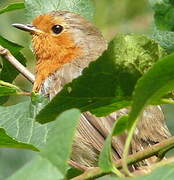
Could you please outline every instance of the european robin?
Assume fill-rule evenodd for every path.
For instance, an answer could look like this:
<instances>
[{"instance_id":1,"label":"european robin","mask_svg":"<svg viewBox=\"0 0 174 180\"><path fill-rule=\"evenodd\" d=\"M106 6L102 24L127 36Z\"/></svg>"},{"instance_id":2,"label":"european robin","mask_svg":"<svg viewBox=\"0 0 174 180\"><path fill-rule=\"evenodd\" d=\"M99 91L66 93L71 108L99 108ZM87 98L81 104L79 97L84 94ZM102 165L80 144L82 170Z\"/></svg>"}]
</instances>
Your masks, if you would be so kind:
<instances>
[{"instance_id":1,"label":"european robin","mask_svg":"<svg viewBox=\"0 0 174 180\"><path fill-rule=\"evenodd\" d=\"M33 89L43 94L51 99L61 90L64 85L80 75L83 69L88 66L90 62L97 59L107 47L107 43L99 30L89 21L77 14L66 11L55 11L37 17L33 20L32 25L14 24L14 26L22 30L30 32L32 35L32 39L33 49L36 56L37 63L36 64L36 78ZM116 119L121 116L128 113L129 109L122 109L113 113L106 117L96 117L88 112L82 114L74 142L71 159L86 166L96 166L99 153L100 152L106 137L110 132L113 124ZM159 106L150 106L145 109L135 133L131 146L131 154L161 141L169 137L170 134L165 124L163 114ZM125 134L113 139L112 143L113 151L113 156L116 160L122 157L126 134Z\"/></svg>"}]
</instances>

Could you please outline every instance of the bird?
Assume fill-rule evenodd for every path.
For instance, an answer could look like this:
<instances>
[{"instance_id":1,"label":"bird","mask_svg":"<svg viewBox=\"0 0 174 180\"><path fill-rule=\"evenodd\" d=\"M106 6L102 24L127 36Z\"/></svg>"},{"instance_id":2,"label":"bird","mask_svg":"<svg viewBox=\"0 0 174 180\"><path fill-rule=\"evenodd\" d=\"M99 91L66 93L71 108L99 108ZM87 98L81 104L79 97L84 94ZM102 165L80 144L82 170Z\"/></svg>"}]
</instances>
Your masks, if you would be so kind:
<instances>
[{"instance_id":1,"label":"bird","mask_svg":"<svg viewBox=\"0 0 174 180\"><path fill-rule=\"evenodd\" d=\"M100 57L107 48L107 42L97 27L92 23L80 15L69 11L53 11L38 16L33 19L32 24L18 24L20 23L13 24L14 27L29 32L32 36L32 43L33 51L36 57L36 63L35 70L36 78L34 83L33 90L40 93L51 100L56 94L60 92L65 85L81 75L84 68L88 67L90 63ZM75 136L71 155L71 159L76 162L87 167L94 167L98 165L98 159L106 138L110 133L114 122L118 120L118 118L129 113L130 109L128 108L123 108L105 117L97 117L89 112L82 113L80 119ZM164 115L160 106L148 106L141 115L139 123L135 131L133 139L132 138L130 153L135 153L170 137L171 135L165 123ZM112 142L112 149L113 159L116 160L122 158L126 137L126 132L117 137L113 137ZM147 166L150 160L145 162Z\"/></svg>"}]
</instances>

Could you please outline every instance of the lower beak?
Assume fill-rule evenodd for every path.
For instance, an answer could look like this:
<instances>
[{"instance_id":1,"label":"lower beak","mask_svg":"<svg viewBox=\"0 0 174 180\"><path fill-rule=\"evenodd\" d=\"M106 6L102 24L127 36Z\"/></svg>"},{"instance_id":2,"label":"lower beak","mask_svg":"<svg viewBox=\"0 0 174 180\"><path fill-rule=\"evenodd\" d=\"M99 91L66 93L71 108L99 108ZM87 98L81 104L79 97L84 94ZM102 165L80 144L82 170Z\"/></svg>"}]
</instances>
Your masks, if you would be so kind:
<instances>
[{"instance_id":1,"label":"lower beak","mask_svg":"<svg viewBox=\"0 0 174 180\"><path fill-rule=\"evenodd\" d=\"M43 32L42 31L38 29L34 26L30 24L20 24L16 23L11 25L21 30L29 32L33 34L39 33Z\"/></svg>"}]
</instances>

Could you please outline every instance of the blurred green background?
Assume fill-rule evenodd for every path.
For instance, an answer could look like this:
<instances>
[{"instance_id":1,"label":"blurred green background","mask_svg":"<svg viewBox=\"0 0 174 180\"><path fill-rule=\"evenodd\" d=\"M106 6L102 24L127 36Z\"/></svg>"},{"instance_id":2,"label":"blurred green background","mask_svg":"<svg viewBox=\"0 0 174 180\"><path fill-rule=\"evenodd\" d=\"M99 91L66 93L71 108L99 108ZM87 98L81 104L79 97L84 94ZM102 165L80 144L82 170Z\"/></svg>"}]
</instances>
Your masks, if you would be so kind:
<instances>
[{"instance_id":1,"label":"blurred green background","mask_svg":"<svg viewBox=\"0 0 174 180\"><path fill-rule=\"evenodd\" d=\"M98 28L102 31L106 39L110 40L117 33L138 33L149 34L153 20L153 14L152 10L149 5L147 0L133 0L135 1L127 0L94 0L96 6L95 23ZM34 65L35 59L32 53L31 48L31 39L30 35L24 32L20 31L16 29L11 26L12 23L28 23L25 17L25 11L21 10L0 15L0 34L4 37L9 40L17 43L24 46L23 53L27 59L27 66L30 71L34 72ZM34 156L34 152L26 150L4 149L0 149L0 180L4 180L22 166ZM174 107L170 105L165 105L163 108L166 118L168 126L174 135L174 122L173 124ZM19 75L15 82L15 84L26 90L31 90L31 84L23 77ZM9 4L9 3L20 2L20 0L0 0L0 8L2 8ZM14 104L26 98L19 98L11 97L6 105Z\"/></svg>"}]
</instances>

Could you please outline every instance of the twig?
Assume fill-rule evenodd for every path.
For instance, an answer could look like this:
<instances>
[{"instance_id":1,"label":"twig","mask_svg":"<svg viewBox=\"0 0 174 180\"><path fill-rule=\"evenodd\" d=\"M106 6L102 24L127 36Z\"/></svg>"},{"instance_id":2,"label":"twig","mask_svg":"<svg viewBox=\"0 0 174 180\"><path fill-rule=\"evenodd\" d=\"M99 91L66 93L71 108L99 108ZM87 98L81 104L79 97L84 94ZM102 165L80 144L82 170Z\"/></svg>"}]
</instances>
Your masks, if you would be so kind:
<instances>
[{"instance_id":1,"label":"twig","mask_svg":"<svg viewBox=\"0 0 174 180\"><path fill-rule=\"evenodd\" d=\"M18 71L32 83L34 83L35 79L34 75L26 68L11 54L9 50L4 48L5 47L0 46L0 55L4 56Z\"/></svg>"},{"instance_id":2,"label":"twig","mask_svg":"<svg viewBox=\"0 0 174 180\"><path fill-rule=\"evenodd\" d=\"M155 155L158 156L159 152L165 149L165 150L170 149L174 147L174 137L172 137L168 139L161 142L146 149L142 151L140 151L132 155L129 155L127 159L127 164L130 165L140 161L146 159ZM97 167L93 167L95 168L90 168L87 170L82 174L76 177L71 179L72 180L86 180L94 178L100 177L106 174L108 174L111 172L103 172L101 168ZM122 158L121 160L114 162L115 167L119 169L122 168Z\"/></svg>"},{"instance_id":3,"label":"twig","mask_svg":"<svg viewBox=\"0 0 174 180\"><path fill-rule=\"evenodd\" d=\"M71 160L69 160L68 163L70 165L77 169L84 171L88 169L89 168L76 162Z\"/></svg>"},{"instance_id":4,"label":"twig","mask_svg":"<svg viewBox=\"0 0 174 180\"><path fill-rule=\"evenodd\" d=\"M17 95L26 96L30 96L31 97L32 96L32 92L20 91L22 92L18 92Z\"/></svg>"},{"instance_id":5,"label":"twig","mask_svg":"<svg viewBox=\"0 0 174 180\"><path fill-rule=\"evenodd\" d=\"M107 173L102 171L102 169L98 167L93 167L95 168L90 168L87 170L82 174L78 176L71 179L72 180L87 180L92 179L103 176L104 175L109 174Z\"/></svg>"}]
</instances>

